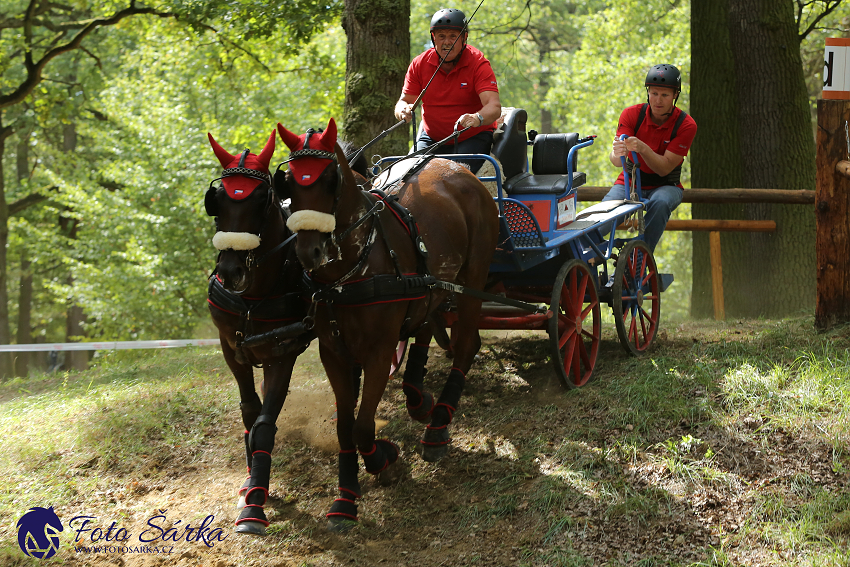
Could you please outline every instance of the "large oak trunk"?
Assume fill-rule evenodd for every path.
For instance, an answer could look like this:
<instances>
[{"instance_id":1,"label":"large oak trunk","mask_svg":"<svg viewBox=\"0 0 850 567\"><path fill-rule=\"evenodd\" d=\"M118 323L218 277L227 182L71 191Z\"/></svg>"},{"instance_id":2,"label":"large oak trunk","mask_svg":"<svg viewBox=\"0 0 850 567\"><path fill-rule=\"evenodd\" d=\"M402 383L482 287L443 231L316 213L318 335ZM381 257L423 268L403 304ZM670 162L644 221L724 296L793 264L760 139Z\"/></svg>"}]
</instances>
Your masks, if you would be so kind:
<instances>
[{"instance_id":1,"label":"large oak trunk","mask_svg":"<svg viewBox=\"0 0 850 567\"><path fill-rule=\"evenodd\" d=\"M346 79L343 126L344 138L360 147L396 123L393 113L395 103L400 96L406 71L410 60L410 39L409 28L410 0L401 0L397 2L383 2L376 0L345 0L345 12L343 18L343 27L347 35L346 62ZM382 140L369 148L366 154L367 159L376 154L383 156L407 154L411 136L410 126L399 128Z\"/></svg>"},{"instance_id":2,"label":"large oak trunk","mask_svg":"<svg viewBox=\"0 0 850 567\"><path fill-rule=\"evenodd\" d=\"M815 150L792 1L784 0L718 0L692 4L692 80L691 111L699 126L692 153L692 184L696 187L726 188L815 189ZM724 233L721 238L726 317L780 317L812 310L815 299L814 212L811 206L763 204L710 205L694 203L692 210L693 218L714 219L776 220L776 233ZM713 313L708 234L694 234L692 315L705 318Z\"/></svg>"}]
</instances>

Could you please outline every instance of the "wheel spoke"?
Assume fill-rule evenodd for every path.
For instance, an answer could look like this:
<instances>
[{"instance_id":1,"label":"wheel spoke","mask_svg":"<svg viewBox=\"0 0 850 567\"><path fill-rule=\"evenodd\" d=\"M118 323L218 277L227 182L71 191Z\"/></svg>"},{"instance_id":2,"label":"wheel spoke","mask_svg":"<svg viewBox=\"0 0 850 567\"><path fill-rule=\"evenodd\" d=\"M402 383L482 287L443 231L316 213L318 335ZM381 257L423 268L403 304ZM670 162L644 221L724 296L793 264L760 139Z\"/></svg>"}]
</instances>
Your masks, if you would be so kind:
<instances>
[{"instance_id":1,"label":"wheel spoke","mask_svg":"<svg viewBox=\"0 0 850 567\"><path fill-rule=\"evenodd\" d=\"M576 342L573 346L571 357L573 379L573 383L577 385L581 384L581 363L580 365L581 351L584 347L583 342L577 335Z\"/></svg>"},{"instance_id":2,"label":"wheel spoke","mask_svg":"<svg viewBox=\"0 0 850 567\"><path fill-rule=\"evenodd\" d=\"M559 337L559 348L563 348L568 341L575 335L575 326L571 324L568 324L565 330Z\"/></svg>"},{"instance_id":3,"label":"wheel spoke","mask_svg":"<svg viewBox=\"0 0 850 567\"><path fill-rule=\"evenodd\" d=\"M563 362L565 373L569 376L572 363L573 356L575 349L576 336L574 333L571 338L568 342L564 351Z\"/></svg>"}]
</instances>

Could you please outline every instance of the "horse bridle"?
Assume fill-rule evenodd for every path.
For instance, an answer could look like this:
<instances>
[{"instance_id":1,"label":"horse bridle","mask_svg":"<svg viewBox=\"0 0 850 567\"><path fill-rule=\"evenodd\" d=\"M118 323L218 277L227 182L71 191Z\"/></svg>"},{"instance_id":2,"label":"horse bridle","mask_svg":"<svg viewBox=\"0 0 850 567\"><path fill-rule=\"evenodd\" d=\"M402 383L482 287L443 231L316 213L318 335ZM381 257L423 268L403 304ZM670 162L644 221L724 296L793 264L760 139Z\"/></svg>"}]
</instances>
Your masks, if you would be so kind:
<instances>
[{"instance_id":1,"label":"horse bridle","mask_svg":"<svg viewBox=\"0 0 850 567\"><path fill-rule=\"evenodd\" d=\"M237 167L223 169L221 176L212 180L207 193L216 191L221 185L215 187L214 183L225 178L238 175L258 180L268 185L268 195L263 217L263 222L258 232L257 237L260 241L269 221L273 205L278 201L274 188L273 177L269 174L256 170L244 167L245 161L250 150L246 148L241 155ZM296 236L293 234L257 259L253 249L248 250L243 261L247 270L260 266L270 256L285 247ZM218 218L216 214L216 228L218 233ZM220 250L219 255L226 250Z\"/></svg>"}]
</instances>

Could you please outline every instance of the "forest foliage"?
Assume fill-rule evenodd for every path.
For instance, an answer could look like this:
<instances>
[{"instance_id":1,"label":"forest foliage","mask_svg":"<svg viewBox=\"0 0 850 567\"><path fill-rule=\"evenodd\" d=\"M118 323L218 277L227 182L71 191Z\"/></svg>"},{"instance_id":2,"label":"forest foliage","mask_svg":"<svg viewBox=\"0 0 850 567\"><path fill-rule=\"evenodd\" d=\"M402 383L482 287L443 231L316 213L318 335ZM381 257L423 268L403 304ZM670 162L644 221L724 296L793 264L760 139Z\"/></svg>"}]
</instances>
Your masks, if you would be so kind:
<instances>
[{"instance_id":1,"label":"forest foliage","mask_svg":"<svg viewBox=\"0 0 850 567\"><path fill-rule=\"evenodd\" d=\"M65 340L65 311L71 303L83 306L87 339L185 338L206 318L206 283L217 254L210 242L215 226L202 207L204 191L220 170L206 139L208 131L229 151L260 148L278 121L294 131L325 125L329 117L341 118L344 92L345 35L339 24L343 3L306 0L292 2L172 0L145 3L161 15L135 15L91 32L81 48L59 55L46 66L41 80L20 103L2 108L2 126L14 128L5 140L2 169L7 204L35 193L44 199L10 216L6 267L9 317L13 331L17 321L22 260L30 260L33 280L33 337L49 342ZM688 110L689 2L685 0L532 0L492 5L464 0L450 4L473 15L469 42L487 54L499 80L502 105L526 108L531 128L598 136L596 144L581 153L579 169L587 172L589 185L610 185L617 173L606 157L621 109L644 100L642 83L647 67L659 62L675 63L684 73L684 89L678 105ZM0 77L0 98L16 89L24 75L25 30L15 23L28 6L23 1L0 0ZM657 253L661 269L675 273L677 282L665 296L665 318L687 316L690 285L690 233L667 233ZM429 46L429 16L446 2L425 0L411 3L411 58ZM812 101L818 96L823 37L843 33L830 30L811 32L802 45ZM134 3L114 1L97 3L73 2L75 13L94 18ZM849 9L843 5L819 25L838 28ZM42 28L36 43L43 48L56 38L48 28ZM69 131L76 137L73 151L65 150ZM285 159L285 150L278 147L272 164ZM685 204L676 213L686 219L690 210ZM394 123L388 107L386 128Z\"/></svg>"}]
</instances>

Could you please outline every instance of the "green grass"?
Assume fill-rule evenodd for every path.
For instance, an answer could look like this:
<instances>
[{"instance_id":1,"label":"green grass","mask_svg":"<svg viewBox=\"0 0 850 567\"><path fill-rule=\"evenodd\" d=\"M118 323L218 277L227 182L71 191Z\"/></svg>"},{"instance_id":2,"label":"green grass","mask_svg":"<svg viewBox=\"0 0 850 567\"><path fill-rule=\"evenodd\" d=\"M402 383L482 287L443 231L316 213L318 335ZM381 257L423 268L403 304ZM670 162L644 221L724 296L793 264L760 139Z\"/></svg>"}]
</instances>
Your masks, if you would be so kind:
<instances>
[{"instance_id":1,"label":"green grass","mask_svg":"<svg viewBox=\"0 0 850 567\"><path fill-rule=\"evenodd\" d=\"M398 442L411 469L407 480L386 489L362 473L361 525L334 543L324 539L324 513L335 496L335 457L281 433L274 453L270 537L250 542L250 550L267 549L259 566L274 565L271 549L286 550L293 564L368 564L375 550L406 550L412 563L435 559L418 555L438 540L443 560L460 565L515 564L529 566L639 565L724 566L728 565L849 566L850 559L850 327L813 333L811 318L780 321L733 321L726 323L688 323L666 329L667 335L646 357L632 358L623 355L612 330L607 328L595 378L581 390L563 391L551 374L545 336L537 335L486 341L450 430L454 440L449 458L434 466L413 455L423 427L407 420L398 380L392 381L378 414L389 422L380 434ZM77 374L41 375L0 383L0 545L0 565L60 564L24 560L14 541L16 519L29 507L55 505L61 509L95 509L105 515L129 513L118 504L157 490L186 471L213 469L235 474L244 467L236 431L239 427L238 391L216 348L100 356L91 370ZM426 384L436 391L452 361L431 356ZM316 383L324 380L313 348L298 367Z\"/></svg>"}]
</instances>

